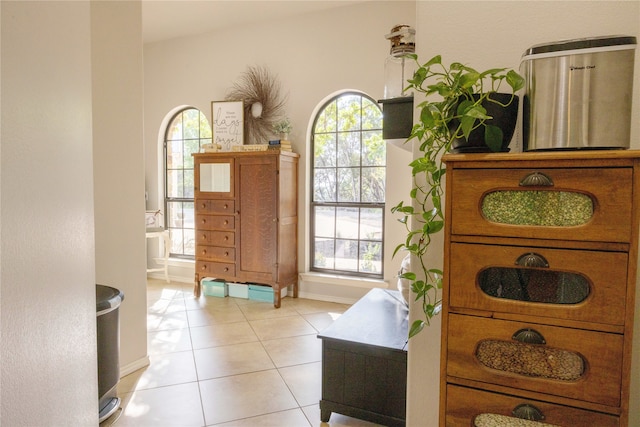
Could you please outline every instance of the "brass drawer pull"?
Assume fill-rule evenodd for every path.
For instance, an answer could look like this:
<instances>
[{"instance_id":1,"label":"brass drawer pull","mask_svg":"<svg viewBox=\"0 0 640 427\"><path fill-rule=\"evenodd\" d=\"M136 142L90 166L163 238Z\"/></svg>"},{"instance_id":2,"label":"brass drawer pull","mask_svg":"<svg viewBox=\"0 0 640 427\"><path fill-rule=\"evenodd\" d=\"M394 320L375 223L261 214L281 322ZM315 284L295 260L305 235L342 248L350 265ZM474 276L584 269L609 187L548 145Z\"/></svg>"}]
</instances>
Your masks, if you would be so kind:
<instances>
[{"instance_id":1,"label":"brass drawer pull","mask_svg":"<svg viewBox=\"0 0 640 427\"><path fill-rule=\"evenodd\" d=\"M546 340L544 338L540 333L533 329L527 328L516 331L512 337L512 339L523 343L534 344L546 344Z\"/></svg>"},{"instance_id":2,"label":"brass drawer pull","mask_svg":"<svg viewBox=\"0 0 640 427\"><path fill-rule=\"evenodd\" d=\"M515 417L526 420L535 421L541 421L545 419L545 417L541 410L534 406L529 404L520 404L513 409L512 413Z\"/></svg>"},{"instance_id":3,"label":"brass drawer pull","mask_svg":"<svg viewBox=\"0 0 640 427\"><path fill-rule=\"evenodd\" d=\"M519 185L528 187L533 186L553 186L554 184L550 177L540 172L534 172L524 177L521 181Z\"/></svg>"},{"instance_id":4,"label":"brass drawer pull","mask_svg":"<svg viewBox=\"0 0 640 427\"><path fill-rule=\"evenodd\" d=\"M549 266L548 261L542 256L538 254L534 253L528 253L520 256L516 261L516 265L523 267L529 267L548 268Z\"/></svg>"}]
</instances>

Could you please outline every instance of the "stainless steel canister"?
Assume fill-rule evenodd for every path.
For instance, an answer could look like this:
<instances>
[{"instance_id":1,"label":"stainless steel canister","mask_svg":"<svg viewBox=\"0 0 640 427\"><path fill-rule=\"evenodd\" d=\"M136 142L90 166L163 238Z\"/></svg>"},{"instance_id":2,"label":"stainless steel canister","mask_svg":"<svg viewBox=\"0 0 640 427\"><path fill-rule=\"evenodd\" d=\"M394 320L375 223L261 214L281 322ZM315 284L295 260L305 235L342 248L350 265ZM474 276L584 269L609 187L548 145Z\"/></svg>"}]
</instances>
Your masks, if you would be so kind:
<instances>
[{"instance_id":1,"label":"stainless steel canister","mask_svg":"<svg viewBox=\"0 0 640 427\"><path fill-rule=\"evenodd\" d=\"M530 48L523 54L520 70L525 80L523 103L523 150L580 149L600 149L629 148L630 140L632 92L636 38L629 36L608 36L593 38L577 39L537 45Z\"/></svg>"}]
</instances>

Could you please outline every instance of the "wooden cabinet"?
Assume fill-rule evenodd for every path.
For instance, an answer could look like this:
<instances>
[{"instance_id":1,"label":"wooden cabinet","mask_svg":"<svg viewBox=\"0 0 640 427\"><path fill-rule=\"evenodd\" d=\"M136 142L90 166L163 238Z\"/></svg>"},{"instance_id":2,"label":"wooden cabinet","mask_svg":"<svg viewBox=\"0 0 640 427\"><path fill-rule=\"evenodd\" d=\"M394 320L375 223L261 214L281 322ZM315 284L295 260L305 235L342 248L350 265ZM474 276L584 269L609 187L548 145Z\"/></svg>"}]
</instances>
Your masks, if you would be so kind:
<instances>
[{"instance_id":1,"label":"wooden cabinet","mask_svg":"<svg viewBox=\"0 0 640 427\"><path fill-rule=\"evenodd\" d=\"M511 154L447 155L446 212L442 342L440 424L444 426L464 426L517 425L516 417L558 426L628 426L629 397L638 248L640 200L640 151L585 151Z\"/></svg>"},{"instance_id":2,"label":"wooden cabinet","mask_svg":"<svg viewBox=\"0 0 640 427\"><path fill-rule=\"evenodd\" d=\"M194 154L196 251L195 294L200 295L200 279L208 276L232 282L262 284L271 286L274 290L274 307L280 307L280 289L293 285L293 297L298 296L297 246L297 180L298 154L276 150L260 152L235 152Z\"/></svg>"}]
</instances>

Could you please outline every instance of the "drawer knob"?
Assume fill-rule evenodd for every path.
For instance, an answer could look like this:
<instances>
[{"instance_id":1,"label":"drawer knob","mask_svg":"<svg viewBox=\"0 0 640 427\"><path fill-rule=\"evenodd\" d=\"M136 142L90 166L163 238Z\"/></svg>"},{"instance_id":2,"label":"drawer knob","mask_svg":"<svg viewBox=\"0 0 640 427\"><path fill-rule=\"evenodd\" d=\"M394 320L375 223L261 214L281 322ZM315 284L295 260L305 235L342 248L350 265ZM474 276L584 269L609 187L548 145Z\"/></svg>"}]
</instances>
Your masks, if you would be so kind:
<instances>
[{"instance_id":1,"label":"drawer knob","mask_svg":"<svg viewBox=\"0 0 640 427\"><path fill-rule=\"evenodd\" d=\"M534 172L522 178L520 182L520 186L554 186L552 179L548 176L540 172Z\"/></svg>"},{"instance_id":2,"label":"drawer knob","mask_svg":"<svg viewBox=\"0 0 640 427\"><path fill-rule=\"evenodd\" d=\"M523 267L529 267L548 268L549 266L548 261L542 256L538 254L534 253L528 253L520 256L516 261L516 265Z\"/></svg>"},{"instance_id":3,"label":"drawer knob","mask_svg":"<svg viewBox=\"0 0 640 427\"><path fill-rule=\"evenodd\" d=\"M540 421L545 419L544 414L536 407L532 405L528 404L520 404L513 409L512 413L515 417L526 420L535 421Z\"/></svg>"},{"instance_id":4,"label":"drawer knob","mask_svg":"<svg viewBox=\"0 0 640 427\"><path fill-rule=\"evenodd\" d=\"M527 328L516 331L512 337L512 339L523 343L534 344L546 344L546 340L544 338L540 333L533 329Z\"/></svg>"}]
</instances>

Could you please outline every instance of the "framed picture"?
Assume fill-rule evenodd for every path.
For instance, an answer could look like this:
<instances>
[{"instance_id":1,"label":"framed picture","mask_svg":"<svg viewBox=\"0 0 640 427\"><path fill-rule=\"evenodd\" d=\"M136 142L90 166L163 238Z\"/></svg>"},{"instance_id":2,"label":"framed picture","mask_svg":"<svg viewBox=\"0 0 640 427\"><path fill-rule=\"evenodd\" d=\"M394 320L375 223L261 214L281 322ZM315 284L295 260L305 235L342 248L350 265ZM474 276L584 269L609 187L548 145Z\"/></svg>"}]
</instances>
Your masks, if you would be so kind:
<instances>
[{"instance_id":1,"label":"framed picture","mask_svg":"<svg viewBox=\"0 0 640 427\"><path fill-rule=\"evenodd\" d=\"M222 151L231 151L233 146L243 145L244 141L244 105L243 101L212 101L211 105L212 115L212 144L218 144L222 147Z\"/></svg>"}]
</instances>

